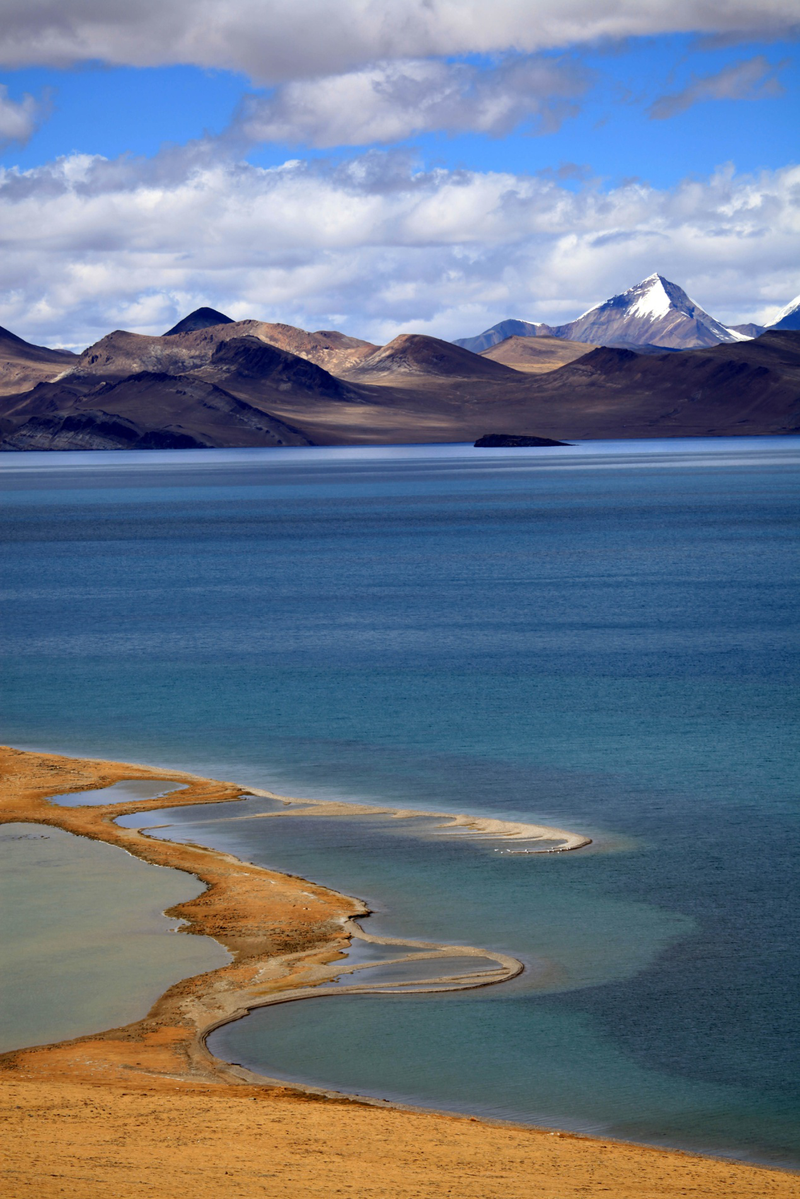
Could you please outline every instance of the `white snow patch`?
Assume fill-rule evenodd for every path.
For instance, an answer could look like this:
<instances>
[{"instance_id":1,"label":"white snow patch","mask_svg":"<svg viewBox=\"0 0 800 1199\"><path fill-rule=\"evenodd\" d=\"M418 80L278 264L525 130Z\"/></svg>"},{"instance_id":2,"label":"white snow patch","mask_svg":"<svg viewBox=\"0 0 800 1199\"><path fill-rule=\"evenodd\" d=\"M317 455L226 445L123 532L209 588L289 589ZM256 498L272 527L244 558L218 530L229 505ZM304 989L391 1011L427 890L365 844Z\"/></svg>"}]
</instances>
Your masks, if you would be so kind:
<instances>
[{"instance_id":1,"label":"white snow patch","mask_svg":"<svg viewBox=\"0 0 800 1199\"><path fill-rule=\"evenodd\" d=\"M721 326L727 334L729 334L733 341L738 342L744 342L755 339L752 336L743 334L740 332L729 327Z\"/></svg>"},{"instance_id":2,"label":"white snow patch","mask_svg":"<svg viewBox=\"0 0 800 1199\"><path fill-rule=\"evenodd\" d=\"M794 299L789 302L775 317L771 323L772 325L776 324L789 315L800 309L800 295L797 295Z\"/></svg>"},{"instance_id":3,"label":"white snow patch","mask_svg":"<svg viewBox=\"0 0 800 1199\"><path fill-rule=\"evenodd\" d=\"M673 305L658 275L652 275L631 292L645 288L630 309L630 315L653 320L661 318L668 314Z\"/></svg>"}]
</instances>

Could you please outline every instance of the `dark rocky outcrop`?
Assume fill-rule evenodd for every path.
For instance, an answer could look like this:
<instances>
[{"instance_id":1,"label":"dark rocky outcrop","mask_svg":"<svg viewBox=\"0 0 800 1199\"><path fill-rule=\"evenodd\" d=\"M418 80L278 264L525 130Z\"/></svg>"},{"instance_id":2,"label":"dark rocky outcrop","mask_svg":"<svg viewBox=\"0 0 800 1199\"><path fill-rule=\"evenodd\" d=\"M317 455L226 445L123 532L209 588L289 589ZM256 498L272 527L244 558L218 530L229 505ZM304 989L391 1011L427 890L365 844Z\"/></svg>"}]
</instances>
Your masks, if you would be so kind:
<instances>
[{"instance_id":1,"label":"dark rocky outcrop","mask_svg":"<svg viewBox=\"0 0 800 1199\"><path fill-rule=\"evenodd\" d=\"M234 323L233 319L209 307L200 307L188 315L166 332L163 336L173 336L196 331L222 324Z\"/></svg>"},{"instance_id":2,"label":"dark rocky outcrop","mask_svg":"<svg viewBox=\"0 0 800 1199\"><path fill-rule=\"evenodd\" d=\"M559 446L567 446L571 443L541 437L509 434L486 434L474 442L474 448L513 448Z\"/></svg>"}]
</instances>

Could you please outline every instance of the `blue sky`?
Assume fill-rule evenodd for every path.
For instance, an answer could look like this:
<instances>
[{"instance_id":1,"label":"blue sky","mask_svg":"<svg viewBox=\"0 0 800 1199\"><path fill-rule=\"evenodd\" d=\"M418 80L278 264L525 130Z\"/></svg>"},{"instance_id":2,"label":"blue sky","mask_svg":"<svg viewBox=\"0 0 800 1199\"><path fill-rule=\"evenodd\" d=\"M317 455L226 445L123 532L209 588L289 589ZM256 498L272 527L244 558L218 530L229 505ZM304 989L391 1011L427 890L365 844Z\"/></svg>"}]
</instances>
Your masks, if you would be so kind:
<instances>
[{"instance_id":1,"label":"blue sky","mask_svg":"<svg viewBox=\"0 0 800 1199\"><path fill-rule=\"evenodd\" d=\"M800 93L796 42L756 42L712 47L693 35L632 39L621 44L551 55L556 61L568 57L591 76L575 117L567 117L557 132L534 137L519 129L505 135L425 133L391 143L416 149L425 163L474 170L534 172L576 165L612 184L624 178L641 177L659 187L669 187L687 174L706 175L711 167L732 161L743 172L781 166L798 157ZM116 157L125 154L152 156L166 143L182 144L210 133L218 136L229 126L244 95L269 93L268 89L254 89L244 74L186 66L149 68L111 68L98 63L71 69L31 67L3 73L11 98L50 95L51 112L25 145L12 142L2 150L2 163L27 169L72 152ZM708 76L755 56L764 56L782 93L757 99L703 100L667 119L651 120L646 109L659 96L682 91L694 76ZM246 158L261 165L276 165L291 157L326 157L348 153L348 146L317 150L299 141L249 147Z\"/></svg>"},{"instance_id":2,"label":"blue sky","mask_svg":"<svg viewBox=\"0 0 800 1199\"><path fill-rule=\"evenodd\" d=\"M269 25L261 51L237 25L225 0L204 0L231 28L204 43L175 3L170 39L154 30L151 6L137 26L136 0L104 32L51 29L34 0L20 11L1 80L0 133L7 235L0 238L9 286L0 293L0 323L50 343L84 344L116 323L151 333L197 301L245 315L313 326L329 324L379 340L407 327L451 337L466 335L508 315L559 321L660 269L723 321L766 319L800 290L797 190L799 87L790 5L752 6L749 29L731 29L725 3L697 29L670 30L675 4L643 1L653 33L592 37L578 12L566 37L559 14L577 1L531 0L526 9L541 8L542 45L519 46L531 32L514 0L497 9L511 32L492 37L446 23L410 37L406 20L417 0L394 0L397 34L364 32L363 5L356 14L363 42L300 33L285 4L252 0ZM594 7L624 31L627 8L607 0ZM292 9L321 9L327 0L298 0ZM348 0L329 10L345 26ZM276 13L288 24L281 40ZM426 53L449 45L459 53Z\"/></svg>"}]
</instances>

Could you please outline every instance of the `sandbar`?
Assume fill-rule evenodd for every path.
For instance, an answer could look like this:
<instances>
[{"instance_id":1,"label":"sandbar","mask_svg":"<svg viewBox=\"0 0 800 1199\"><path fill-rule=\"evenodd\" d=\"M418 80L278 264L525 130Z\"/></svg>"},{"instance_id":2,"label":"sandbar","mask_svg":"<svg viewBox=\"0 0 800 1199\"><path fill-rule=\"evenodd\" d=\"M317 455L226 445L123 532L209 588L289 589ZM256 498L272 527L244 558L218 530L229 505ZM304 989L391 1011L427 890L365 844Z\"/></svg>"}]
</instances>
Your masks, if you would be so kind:
<instances>
[{"instance_id":1,"label":"sandbar","mask_svg":"<svg viewBox=\"0 0 800 1199\"><path fill-rule=\"evenodd\" d=\"M0 1098L4 1121L2 1176L11 1199L69 1194L88 1199L99 1197L214 1195L279 1196L458 1196L462 1199L570 1198L600 1192L616 1196L657 1197L715 1195L758 1199L800 1195L800 1179L791 1173L637 1145L404 1108L357 1097L276 1083L213 1057L204 1043L209 1031L259 1005L324 993L354 935L366 936L355 921L369 913L362 902L306 880L261 868L206 847L159 840L113 823L119 814L195 804L228 802L254 793L236 785L169 771L186 789L147 801L76 807L49 804L47 796L110 786L125 779L164 779L163 769L2 748L0 820L46 824L118 846L147 861L192 873L207 885L204 893L167 913L185 921L187 931L213 936L232 954L231 964L173 985L138 1022L56 1044L11 1052L0 1057ZM459 974L456 983L475 986L499 982L519 969L516 959L477 948L466 951L477 959L473 978ZM465 957L465 949L383 939L424 957ZM440 982L452 985L445 968Z\"/></svg>"}]
</instances>

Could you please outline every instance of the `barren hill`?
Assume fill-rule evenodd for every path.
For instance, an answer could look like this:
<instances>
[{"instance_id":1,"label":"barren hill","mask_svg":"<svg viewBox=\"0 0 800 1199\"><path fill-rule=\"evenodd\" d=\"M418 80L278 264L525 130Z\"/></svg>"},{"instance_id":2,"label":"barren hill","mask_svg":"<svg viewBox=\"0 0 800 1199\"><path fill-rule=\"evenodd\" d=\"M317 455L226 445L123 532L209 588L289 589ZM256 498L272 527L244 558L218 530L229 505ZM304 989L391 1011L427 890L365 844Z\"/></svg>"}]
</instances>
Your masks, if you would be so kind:
<instances>
[{"instance_id":1,"label":"barren hill","mask_svg":"<svg viewBox=\"0 0 800 1199\"><path fill-rule=\"evenodd\" d=\"M78 369L0 401L0 444L5 448L48 448L166 445L382 444L408 442L474 441L487 432L564 439L800 432L800 332L769 331L757 339L680 352L643 354L622 348L591 349L564 365L541 371L515 369L490 355L549 354L551 338L515 339L483 356L423 335L404 335L378 350L351 340L250 321L227 323L169 337L143 337L117 330L78 358L65 358ZM335 376L307 355L329 351L358 354L358 366ZM275 345L264 333L305 348L306 357ZM573 354L577 349L559 340L553 352Z\"/></svg>"},{"instance_id":2,"label":"barren hill","mask_svg":"<svg viewBox=\"0 0 800 1199\"><path fill-rule=\"evenodd\" d=\"M257 407L196 376L177 376L151 372L141 372L116 382L68 382L42 384L7 407L0 421L0 429L5 429L4 449L58 449L197 448L243 446L311 445L305 434Z\"/></svg>"},{"instance_id":3,"label":"barren hill","mask_svg":"<svg viewBox=\"0 0 800 1199\"><path fill-rule=\"evenodd\" d=\"M401 376L417 381L422 378L433 379L505 380L512 376L510 368L440 339L418 334L402 334L360 362L358 366L347 372L347 378L375 384L387 383L394 386L402 385Z\"/></svg>"},{"instance_id":4,"label":"barren hill","mask_svg":"<svg viewBox=\"0 0 800 1199\"><path fill-rule=\"evenodd\" d=\"M0 395L14 394L28 389L40 382L53 379L67 370L76 362L76 356L67 350L55 350L29 343L0 326Z\"/></svg>"},{"instance_id":5,"label":"barren hill","mask_svg":"<svg viewBox=\"0 0 800 1199\"><path fill-rule=\"evenodd\" d=\"M76 372L110 378L121 378L140 370L181 373L198 369L208 364L220 344L233 339L253 337L294 355L308 360L334 373L341 373L374 352L379 347L339 333L309 333L291 326L248 320L215 324L160 336L147 336L119 330L110 333L72 360Z\"/></svg>"},{"instance_id":6,"label":"barren hill","mask_svg":"<svg viewBox=\"0 0 800 1199\"><path fill-rule=\"evenodd\" d=\"M277 393L283 397L293 394L302 396L306 400L321 398L338 401L358 398L352 387L313 362L262 340L256 336L245 336L220 342L208 363L199 374L234 390L246 390L248 394L262 396L268 393Z\"/></svg>"},{"instance_id":7,"label":"barren hill","mask_svg":"<svg viewBox=\"0 0 800 1199\"><path fill-rule=\"evenodd\" d=\"M480 352L480 357L498 362L519 371L531 373L545 373L556 369L588 353L596 347L590 344L570 341L548 336L526 336L512 335L503 341Z\"/></svg>"},{"instance_id":8,"label":"barren hill","mask_svg":"<svg viewBox=\"0 0 800 1199\"><path fill-rule=\"evenodd\" d=\"M755 340L661 355L640 355L625 349L599 348L557 371L536 379L539 403L557 406L563 435L579 436L577 421L582 422L588 437L631 437L800 432L800 333L769 331Z\"/></svg>"},{"instance_id":9,"label":"barren hill","mask_svg":"<svg viewBox=\"0 0 800 1199\"><path fill-rule=\"evenodd\" d=\"M229 323L233 323L231 318L213 308L202 307L195 310L180 321L164 334L164 336L173 336L184 333L197 331L206 328Z\"/></svg>"},{"instance_id":10,"label":"barren hill","mask_svg":"<svg viewBox=\"0 0 800 1199\"><path fill-rule=\"evenodd\" d=\"M335 331L319 331L311 333L289 325L254 322L258 327L252 331L257 336L275 346L313 362L334 374L344 375L380 349L372 343L360 340Z\"/></svg>"}]
</instances>

